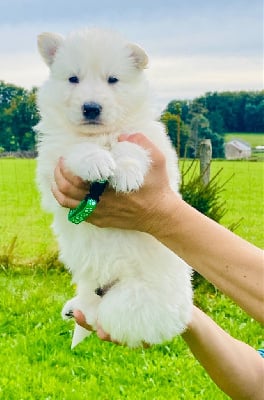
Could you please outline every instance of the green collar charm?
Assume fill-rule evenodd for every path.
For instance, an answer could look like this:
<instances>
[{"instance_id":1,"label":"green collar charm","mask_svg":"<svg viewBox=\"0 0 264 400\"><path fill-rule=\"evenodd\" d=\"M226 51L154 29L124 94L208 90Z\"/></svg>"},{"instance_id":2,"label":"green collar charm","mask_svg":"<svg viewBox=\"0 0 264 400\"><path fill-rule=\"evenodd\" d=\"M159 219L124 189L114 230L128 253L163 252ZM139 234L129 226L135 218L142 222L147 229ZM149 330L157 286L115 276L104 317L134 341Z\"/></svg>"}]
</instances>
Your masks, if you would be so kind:
<instances>
[{"instance_id":1,"label":"green collar charm","mask_svg":"<svg viewBox=\"0 0 264 400\"><path fill-rule=\"evenodd\" d=\"M74 224L78 224L86 220L93 212L94 211L107 184L107 181L102 180L100 181L96 181L90 184L90 192L86 195L85 199L81 201L79 205L75 208L74 209L70 209L68 215L68 220Z\"/></svg>"}]
</instances>

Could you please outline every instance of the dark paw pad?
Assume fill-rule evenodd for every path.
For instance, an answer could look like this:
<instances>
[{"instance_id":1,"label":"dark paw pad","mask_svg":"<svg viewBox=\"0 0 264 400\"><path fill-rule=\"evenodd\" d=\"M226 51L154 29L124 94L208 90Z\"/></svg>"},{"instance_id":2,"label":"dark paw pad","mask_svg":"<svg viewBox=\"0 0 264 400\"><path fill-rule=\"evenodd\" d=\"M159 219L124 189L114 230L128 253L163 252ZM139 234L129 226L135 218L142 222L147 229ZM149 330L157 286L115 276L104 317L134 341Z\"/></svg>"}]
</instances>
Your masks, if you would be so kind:
<instances>
[{"instance_id":1,"label":"dark paw pad","mask_svg":"<svg viewBox=\"0 0 264 400\"><path fill-rule=\"evenodd\" d=\"M74 316L73 310L69 310L66 314L65 312L65 316L69 318L73 318Z\"/></svg>"}]
</instances>

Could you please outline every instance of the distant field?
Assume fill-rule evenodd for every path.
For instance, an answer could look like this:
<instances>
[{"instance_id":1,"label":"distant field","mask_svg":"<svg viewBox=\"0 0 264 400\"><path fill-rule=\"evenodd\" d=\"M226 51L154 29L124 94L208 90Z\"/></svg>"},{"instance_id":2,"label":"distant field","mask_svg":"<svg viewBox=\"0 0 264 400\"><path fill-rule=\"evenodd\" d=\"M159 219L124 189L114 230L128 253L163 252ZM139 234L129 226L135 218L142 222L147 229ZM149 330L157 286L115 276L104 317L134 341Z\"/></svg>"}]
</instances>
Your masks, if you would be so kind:
<instances>
[{"instance_id":1,"label":"distant field","mask_svg":"<svg viewBox=\"0 0 264 400\"><path fill-rule=\"evenodd\" d=\"M251 145L251 147L255 147L259 145L260 145L264 146L264 133L240 133L238 132L234 133L227 133L224 135L225 141L226 143L234 138L241 139L245 141Z\"/></svg>"},{"instance_id":2,"label":"distant field","mask_svg":"<svg viewBox=\"0 0 264 400\"><path fill-rule=\"evenodd\" d=\"M0 255L11 252L15 255L15 259L34 263L38 258L51 254L56 251L56 244L50 229L52 218L41 209L39 195L35 183L35 171L36 161L25 159L0 159L0 227L1 231L0 240ZM264 162L250 162L212 161L212 175L222 168L224 168L219 178L222 183L234 174L234 176L226 186L224 191L221 195L226 202L227 212L222 222L227 226L243 217L237 232L246 239L260 246L264 246L263 229L263 190Z\"/></svg>"}]
</instances>

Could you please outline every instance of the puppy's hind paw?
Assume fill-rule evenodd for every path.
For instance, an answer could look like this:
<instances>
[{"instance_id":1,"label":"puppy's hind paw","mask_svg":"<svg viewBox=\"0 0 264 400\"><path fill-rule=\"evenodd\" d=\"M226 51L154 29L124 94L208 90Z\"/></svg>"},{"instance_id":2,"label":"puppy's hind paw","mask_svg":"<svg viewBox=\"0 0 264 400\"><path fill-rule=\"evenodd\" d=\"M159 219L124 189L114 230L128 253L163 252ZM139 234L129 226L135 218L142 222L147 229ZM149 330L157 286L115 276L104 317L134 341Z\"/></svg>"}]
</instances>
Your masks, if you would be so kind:
<instances>
[{"instance_id":1,"label":"puppy's hind paw","mask_svg":"<svg viewBox=\"0 0 264 400\"><path fill-rule=\"evenodd\" d=\"M70 319L74 317L74 313L73 310L69 310L67 313L63 314L63 319Z\"/></svg>"},{"instance_id":2,"label":"puppy's hind paw","mask_svg":"<svg viewBox=\"0 0 264 400\"><path fill-rule=\"evenodd\" d=\"M74 299L70 299L72 300L67 301L63 308L61 312L61 315L64 320L68 320L74 318L74 313L73 315L74 309L77 307L74 307Z\"/></svg>"}]
</instances>

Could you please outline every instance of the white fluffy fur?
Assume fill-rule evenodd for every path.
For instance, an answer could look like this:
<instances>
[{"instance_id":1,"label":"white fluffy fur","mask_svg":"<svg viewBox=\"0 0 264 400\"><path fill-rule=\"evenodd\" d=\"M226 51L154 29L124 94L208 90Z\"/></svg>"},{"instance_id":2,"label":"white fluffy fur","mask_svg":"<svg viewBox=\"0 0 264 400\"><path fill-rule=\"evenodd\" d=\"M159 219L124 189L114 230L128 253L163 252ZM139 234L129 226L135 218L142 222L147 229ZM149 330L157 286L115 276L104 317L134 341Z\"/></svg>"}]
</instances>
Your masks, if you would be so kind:
<instances>
[{"instance_id":1,"label":"white fluffy fur","mask_svg":"<svg viewBox=\"0 0 264 400\"><path fill-rule=\"evenodd\" d=\"M167 156L167 168L172 188L178 192L179 175L176 155L161 124L155 121L150 107L148 87L143 70L147 64L147 56L139 46L128 43L117 34L95 29L73 33L65 39L56 34L46 33L39 36L39 50L50 69L50 77L40 90L37 98L42 119L37 128L39 132L38 180L44 207L54 214L53 228L58 239L61 259L72 273L73 280L77 285L77 294L75 298L67 302L62 312L63 316L71 309L82 309L88 323L95 328L99 324L115 340L133 347L145 342L153 344L169 340L183 331L190 320L192 307L191 268L181 259L151 236L145 233L107 228L101 229L84 222L77 226L67 221L68 210L59 206L51 193L54 169L59 157L63 156L69 169L86 180L108 179L111 185L118 191L126 192L138 189L142 185L151 161L146 151L135 144L126 142L118 143L116 138L122 133L144 132ZM103 107L98 124L84 124L82 105L88 102L95 102ZM72 346L76 345L89 333L76 325ZM114 284L102 298L95 293L95 289L110 284ZM77 76L80 82L75 84L68 81L70 76ZM108 83L108 76L115 76L119 81L113 84Z\"/></svg>"}]
</instances>

